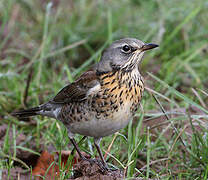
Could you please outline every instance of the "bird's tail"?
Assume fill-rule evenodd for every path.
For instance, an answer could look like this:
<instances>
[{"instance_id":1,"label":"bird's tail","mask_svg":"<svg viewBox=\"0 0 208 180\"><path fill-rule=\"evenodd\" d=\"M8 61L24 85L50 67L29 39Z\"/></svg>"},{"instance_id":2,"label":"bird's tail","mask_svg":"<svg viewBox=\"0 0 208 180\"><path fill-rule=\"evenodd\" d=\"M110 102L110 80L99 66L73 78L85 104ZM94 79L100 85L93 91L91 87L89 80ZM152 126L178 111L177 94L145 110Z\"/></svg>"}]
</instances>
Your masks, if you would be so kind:
<instances>
[{"instance_id":1,"label":"bird's tail","mask_svg":"<svg viewBox=\"0 0 208 180\"><path fill-rule=\"evenodd\" d=\"M43 109L39 106L25 110L21 110L16 112L12 112L11 114L12 116L21 117L26 117L38 115L41 113L39 112Z\"/></svg>"},{"instance_id":2,"label":"bird's tail","mask_svg":"<svg viewBox=\"0 0 208 180\"><path fill-rule=\"evenodd\" d=\"M44 104L43 104L39 106L25 110L21 110L16 112L11 113L12 116L20 117L21 118L38 115L46 116L54 118L57 118L59 114L61 109L61 105L59 104L57 104L49 102Z\"/></svg>"}]
</instances>

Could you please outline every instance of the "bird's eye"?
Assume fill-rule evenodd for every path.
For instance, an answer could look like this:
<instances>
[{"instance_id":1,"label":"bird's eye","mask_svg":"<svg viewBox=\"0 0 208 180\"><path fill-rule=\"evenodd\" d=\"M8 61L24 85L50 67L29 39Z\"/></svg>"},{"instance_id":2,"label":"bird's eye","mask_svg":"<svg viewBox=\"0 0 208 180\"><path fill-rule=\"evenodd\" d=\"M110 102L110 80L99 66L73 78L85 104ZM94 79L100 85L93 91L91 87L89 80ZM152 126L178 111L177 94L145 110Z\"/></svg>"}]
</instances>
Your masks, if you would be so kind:
<instances>
[{"instance_id":1,"label":"bird's eye","mask_svg":"<svg viewBox=\"0 0 208 180\"><path fill-rule=\"evenodd\" d=\"M132 52L131 51L131 47L129 45L125 45L122 47L122 51L126 53Z\"/></svg>"}]
</instances>

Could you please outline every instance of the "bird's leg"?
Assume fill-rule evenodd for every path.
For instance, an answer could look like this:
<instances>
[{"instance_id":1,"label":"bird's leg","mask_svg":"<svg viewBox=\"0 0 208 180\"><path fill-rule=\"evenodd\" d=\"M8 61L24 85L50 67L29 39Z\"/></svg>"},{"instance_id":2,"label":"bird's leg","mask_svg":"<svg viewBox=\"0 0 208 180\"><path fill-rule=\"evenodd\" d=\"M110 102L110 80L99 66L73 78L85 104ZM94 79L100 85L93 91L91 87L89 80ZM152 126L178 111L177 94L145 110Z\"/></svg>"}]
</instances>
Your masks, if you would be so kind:
<instances>
[{"instance_id":1,"label":"bird's leg","mask_svg":"<svg viewBox=\"0 0 208 180\"><path fill-rule=\"evenodd\" d=\"M74 149L75 149L79 155L80 159L87 161L89 161L92 165L92 163L96 163L100 168L103 172L110 170L107 165L104 159L102 152L100 148L100 144L101 138L97 139L97 138L94 139L94 143L97 150L99 154L101 161L100 163L94 159L88 159L82 155L82 154L74 138L70 138L71 143L73 144L74 148L72 151L73 153ZM79 142L78 144L83 141L86 137L85 135Z\"/></svg>"},{"instance_id":2,"label":"bird's leg","mask_svg":"<svg viewBox=\"0 0 208 180\"><path fill-rule=\"evenodd\" d=\"M70 138L70 140L74 147L75 150L76 148L77 153L78 153L80 158L82 159L86 159L82 154L74 138ZM73 151L73 150L72 149L72 151Z\"/></svg>"},{"instance_id":3,"label":"bird's leg","mask_svg":"<svg viewBox=\"0 0 208 180\"><path fill-rule=\"evenodd\" d=\"M94 144L97 150L103 165L105 170L109 170L108 166L105 161L101 150L100 147L100 142L102 138L94 138Z\"/></svg>"},{"instance_id":4,"label":"bird's leg","mask_svg":"<svg viewBox=\"0 0 208 180\"><path fill-rule=\"evenodd\" d=\"M85 140L87 136L83 136L79 142L75 144L77 145L78 148L78 144L79 145ZM75 145L71 152L71 154L74 154L75 149L76 151ZM73 142L72 144L74 145Z\"/></svg>"}]
</instances>

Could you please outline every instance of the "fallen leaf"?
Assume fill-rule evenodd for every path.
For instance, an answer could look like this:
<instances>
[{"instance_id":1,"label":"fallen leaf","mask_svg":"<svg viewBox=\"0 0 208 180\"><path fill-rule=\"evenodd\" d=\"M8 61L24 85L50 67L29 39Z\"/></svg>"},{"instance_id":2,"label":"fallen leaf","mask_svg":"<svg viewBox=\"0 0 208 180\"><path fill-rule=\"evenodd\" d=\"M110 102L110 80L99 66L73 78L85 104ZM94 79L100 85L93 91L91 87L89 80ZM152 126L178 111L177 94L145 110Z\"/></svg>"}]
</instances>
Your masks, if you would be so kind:
<instances>
[{"instance_id":1,"label":"fallen leaf","mask_svg":"<svg viewBox=\"0 0 208 180\"><path fill-rule=\"evenodd\" d=\"M42 176L46 178L47 180L56 179L59 177L60 173L60 168L57 163L59 161L54 156L47 151L43 151L40 156L35 167L32 172L33 175L38 176ZM70 173L69 170L72 166L74 167L77 162L80 162L80 159L77 153L76 153L71 161L68 160L70 155L71 155L71 151L61 151L61 165L63 169L64 167L67 173ZM87 158L91 158L87 154L83 152L82 154ZM60 155L59 151L55 153L59 156ZM39 177L39 179L42 179L42 177Z\"/></svg>"},{"instance_id":2,"label":"fallen leaf","mask_svg":"<svg viewBox=\"0 0 208 180\"><path fill-rule=\"evenodd\" d=\"M54 160L54 155L49 154L47 151L43 151L40 156L36 165L32 172L32 175L37 176L42 176L46 178L44 179L50 180L54 179L58 179L60 173L59 171L59 167ZM42 179L42 177L39 177L39 179Z\"/></svg>"}]
</instances>

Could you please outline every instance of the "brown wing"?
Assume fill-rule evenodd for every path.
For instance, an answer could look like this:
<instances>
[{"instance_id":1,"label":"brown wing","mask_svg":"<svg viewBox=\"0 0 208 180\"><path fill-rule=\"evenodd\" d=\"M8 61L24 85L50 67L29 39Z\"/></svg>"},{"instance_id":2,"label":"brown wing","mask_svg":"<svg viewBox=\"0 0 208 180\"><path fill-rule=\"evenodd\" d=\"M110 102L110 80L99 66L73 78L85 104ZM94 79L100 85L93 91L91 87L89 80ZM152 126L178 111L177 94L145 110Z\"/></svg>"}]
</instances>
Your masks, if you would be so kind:
<instances>
[{"instance_id":1,"label":"brown wing","mask_svg":"<svg viewBox=\"0 0 208 180\"><path fill-rule=\"evenodd\" d=\"M91 92L95 93L95 91L92 91L90 90L97 86L100 86L100 84L97 77L96 72L91 70L84 73L74 82L66 86L61 90L58 93L53 99L52 102L57 103L65 103L77 101L81 101L87 98L87 97L90 93Z\"/></svg>"}]
</instances>

